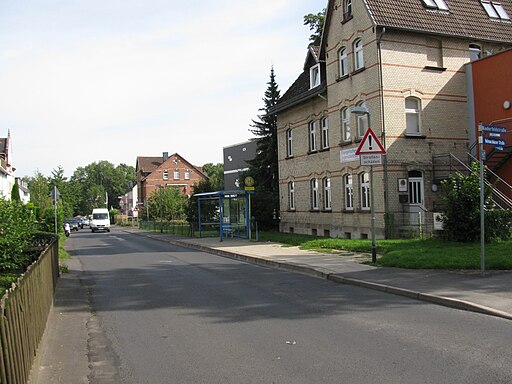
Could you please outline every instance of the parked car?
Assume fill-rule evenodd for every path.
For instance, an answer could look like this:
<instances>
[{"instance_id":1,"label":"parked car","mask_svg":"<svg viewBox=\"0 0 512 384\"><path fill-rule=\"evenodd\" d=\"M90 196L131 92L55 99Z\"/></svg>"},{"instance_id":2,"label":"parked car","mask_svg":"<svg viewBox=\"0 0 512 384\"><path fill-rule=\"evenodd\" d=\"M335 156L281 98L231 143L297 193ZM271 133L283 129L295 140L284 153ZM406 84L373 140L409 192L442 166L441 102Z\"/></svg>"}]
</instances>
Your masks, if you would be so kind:
<instances>
[{"instance_id":1,"label":"parked car","mask_svg":"<svg viewBox=\"0 0 512 384\"><path fill-rule=\"evenodd\" d=\"M79 219L71 218L73 219L69 219L65 220L65 223L68 223L71 231L78 231L81 227L81 222Z\"/></svg>"},{"instance_id":2,"label":"parked car","mask_svg":"<svg viewBox=\"0 0 512 384\"><path fill-rule=\"evenodd\" d=\"M90 222L89 218L85 217L81 217L83 218L80 218L82 223L82 229L85 226L90 226Z\"/></svg>"}]
</instances>

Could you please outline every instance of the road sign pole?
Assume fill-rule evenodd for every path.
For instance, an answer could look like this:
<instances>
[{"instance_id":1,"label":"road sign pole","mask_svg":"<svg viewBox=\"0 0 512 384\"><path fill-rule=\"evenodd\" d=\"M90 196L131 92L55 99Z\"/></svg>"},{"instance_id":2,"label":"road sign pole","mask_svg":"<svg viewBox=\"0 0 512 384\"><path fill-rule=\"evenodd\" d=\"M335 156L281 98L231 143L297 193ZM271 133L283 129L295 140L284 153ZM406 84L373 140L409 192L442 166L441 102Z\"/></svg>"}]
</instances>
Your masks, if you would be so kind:
<instances>
[{"instance_id":1,"label":"road sign pole","mask_svg":"<svg viewBox=\"0 0 512 384\"><path fill-rule=\"evenodd\" d=\"M370 166L370 193L371 215L371 230L372 252L372 263L376 263L376 247L375 224L375 218L374 195L374 185L373 170L373 166L374 165Z\"/></svg>"},{"instance_id":2,"label":"road sign pole","mask_svg":"<svg viewBox=\"0 0 512 384\"><path fill-rule=\"evenodd\" d=\"M481 248L480 259L481 257L481 275L485 277L485 215L484 206L485 202L484 189L485 184L484 181L484 159L486 155L483 146L483 126L480 122L479 127L479 148L480 154L479 158L480 176L480 226Z\"/></svg>"}]
</instances>

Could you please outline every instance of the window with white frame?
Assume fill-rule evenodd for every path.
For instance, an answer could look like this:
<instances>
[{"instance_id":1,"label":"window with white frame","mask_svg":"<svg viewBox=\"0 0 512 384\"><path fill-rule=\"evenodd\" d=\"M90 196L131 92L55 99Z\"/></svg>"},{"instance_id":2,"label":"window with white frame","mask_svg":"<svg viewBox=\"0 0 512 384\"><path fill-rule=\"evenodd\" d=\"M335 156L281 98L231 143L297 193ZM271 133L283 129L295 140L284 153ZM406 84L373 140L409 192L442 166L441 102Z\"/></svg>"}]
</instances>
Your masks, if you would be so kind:
<instances>
[{"instance_id":1,"label":"window with white frame","mask_svg":"<svg viewBox=\"0 0 512 384\"><path fill-rule=\"evenodd\" d=\"M420 118L421 104L419 99L415 97L406 97L405 100L406 129L406 134L409 135L416 136L421 134L420 123Z\"/></svg>"},{"instance_id":2,"label":"window with white frame","mask_svg":"<svg viewBox=\"0 0 512 384\"><path fill-rule=\"evenodd\" d=\"M186 170L184 174L184 179L186 180L190 180L190 171L188 170Z\"/></svg>"},{"instance_id":3,"label":"window with white frame","mask_svg":"<svg viewBox=\"0 0 512 384\"><path fill-rule=\"evenodd\" d=\"M322 149L326 149L329 148L329 135L328 118L324 116L321 120L321 145Z\"/></svg>"},{"instance_id":4,"label":"window with white frame","mask_svg":"<svg viewBox=\"0 0 512 384\"><path fill-rule=\"evenodd\" d=\"M357 135L359 139L362 139L368 128L368 114L364 113L365 114L357 114L356 117L357 131ZM357 104L358 107L362 107L367 108L366 103L362 102Z\"/></svg>"},{"instance_id":5,"label":"window with white frame","mask_svg":"<svg viewBox=\"0 0 512 384\"><path fill-rule=\"evenodd\" d=\"M339 69L339 76L340 78L348 75L349 71L348 64L348 59L347 50L345 46L338 51Z\"/></svg>"},{"instance_id":6,"label":"window with white frame","mask_svg":"<svg viewBox=\"0 0 512 384\"><path fill-rule=\"evenodd\" d=\"M311 209L314 210L318 210L319 208L319 198L318 183L318 179L314 178L310 180L310 185L311 205Z\"/></svg>"},{"instance_id":7,"label":"window with white frame","mask_svg":"<svg viewBox=\"0 0 512 384\"><path fill-rule=\"evenodd\" d=\"M506 11L500 2L482 0L481 3L486 12L490 18L497 19L506 20L510 20L510 18Z\"/></svg>"},{"instance_id":8,"label":"window with white frame","mask_svg":"<svg viewBox=\"0 0 512 384\"><path fill-rule=\"evenodd\" d=\"M343 7L344 15L344 20L346 20L352 16L352 0L344 0L344 9Z\"/></svg>"},{"instance_id":9,"label":"window with white frame","mask_svg":"<svg viewBox=\"0 0 512 384\"><path fill-rule=\"evenodd\" d=\"M293 138L292 129L287 129L286 132L286 151L287 157L289 157L293 156Z\"/></svg>"},{"instance_id":10,"label":"window with white frame","mask_svg":"<svg viewBox=\"0 0 512 384\"><path fill-rule=\"evenodd\" d=\"M290 181L288 184L288 202L289 210L295 210L295 186L293 181Z\"/></svg>"},{"instance_id":11,"label":"window with white frame","mask_svg":"<svg viewBox=\"0 0 512 384\"><path fill-rule=\"evenodd\" d=\"M358 70L362 68L364 68L364 60L363 47L363 43L361 39L357 39L354 43L353 45L354 57L354 70Z\"/></svg>"},{"instance_id":12,"label":"window with white frame","mask_svg":"<svg viewBox=\"0 0 512 384\"><path fill-rule=\"evenodd\" d=\"M352 140L352 136L350 126L350 112L349 108L343 108L341 111L341 125L342 141L345 142L349 142Z\"/></svg>"},{"instance_id":13,"label":"window with white frame","mask_svg":"<svg viewBox=\"0 0 512 384\"><path fill-rule=\"evenodd\" d=\"M324 210L331 210L331 181L329 177L326 177L322 179L323 195L323 204Z\"/></svg>"},{"instance_id":14,"label":"window with white frame","mask_svg":"<svg viewBox=\"0 0 512 384\"><path fill-rule=\"evenodd\" d=\"M317 150L316 140L317 130L317 121L311 121L308 126L309 138L309 151L312 152Z\"/></svg>"},{"instance_id":15,"label":"window with white frame","mask_svg":"<svg viewBox=\"0 0 512 384\"><path fill-rule=\"evenodd\" d=\"M360 190L361 208L363 210L369 210L370 208L370 185L369 174L366 172L364 172L359 175Z\"/></svg>"},{"instance_id":16,"label":"window with white frame","mask_svg":"<svg viewBox=\"0 0 512 384\"><path fill-rule=\"evenodd\" d=\"M423 0L423 3L426 8L433 9L440 9L438 10L448 11L449 9L444 0Z\"/></svg>"},{"instance_id":17,"label":"window with white frame","mask_svg":"<svg viewBox=\"0 0 512 384\"><path fill-rule=\"evenodd\" d=\"M354 208L354 199L353 186L352 175L348 174L346 174L343 179L344 181L344 190L345 206L345 210L353 210Z\"/></svg>"},{"instance_id":18,"label":"window with white frame","mask_svg":"<svg viewBox=\"0 0 512 384\"><path fill-rule=\"evenodd\" d=\"M179 180L180 177L179 170L175 170L174 173L174 180Z\"/></svg>"},{"instance_id":19,"label":"window with white frame","mask_svg":"<svg viewBox=\"0 0 512 384\"><path fill-rule=\"evenodd\" d=\"M163 180L168 180L169 178L169 174L168 170L164 170L163 173Z\"/></svg>"},{"instance_id":20,"label":"window with white frame","mask_svg":"<svg viewBox=\"0 0 512 384\"><path fill-rule=\"evenodd\" d=\"M314 88L320 85L321 81L320 68L320 64L316 64L310 68L310 89Z\"/></svg>"}]
</instances>

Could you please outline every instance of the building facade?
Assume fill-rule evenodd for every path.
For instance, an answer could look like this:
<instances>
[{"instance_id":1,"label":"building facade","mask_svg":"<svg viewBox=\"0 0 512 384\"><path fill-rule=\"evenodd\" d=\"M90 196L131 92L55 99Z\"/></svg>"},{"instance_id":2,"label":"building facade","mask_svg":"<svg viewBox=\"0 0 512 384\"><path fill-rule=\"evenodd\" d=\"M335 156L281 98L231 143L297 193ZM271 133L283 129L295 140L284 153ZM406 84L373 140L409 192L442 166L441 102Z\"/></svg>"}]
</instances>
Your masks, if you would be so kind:
<instances>
[{"instance_id":1,"label":"building facade","mask_svg":"<svg viewBox=\"0 0 512 384\"><path fill-rule=\"evenodd\" d=\"M406 0L399 2L388 0L330 0L328 4L322 39L320 47L309 47L303 72L271 111L278 115L278 137L281 219L281 231L345 238L369 238L371 223L370 190L374 191L376 238L401 236L420 230L432 229L435 216L442 203L439 184L452 160L466 162L469 142L467 124L468 118L465 64L490 52L499 52L512 46L511 4L480 1ZM387 151L381 165L373 166L374 185L370 186L370 166L362 166L355 152L369 125ZM362 107L367 113L357 115L353 113L353 107Z\"/></svg>"},{"instance_id":2,"label":"building facade","mask_svg":"<svg viewBox=\"0 0 512 384\"><path fill-rule=\"evenodd\" d=\"M257 147L257 142L254 140L250 140L242 143L232 145L223 148L224 170L224 190L239 190L242 184L240 178L241 173L248 170L249 166L247 162L255 158Z\"/></svg>"},{"instance_id":3,"label":"building facade","mask_svg":"<svg viewBox=\"0 0 512 384\"><path fill-rule=\"evenodd\" d=\"M7 201L11 199L11 194L15 181L15 169L12 163L12 153L10 132L9 131L7 137L3 138L0 138L0 196L4 197Z\"/></svg>"},{"instance_id":4,"label":"building facade","mask_svg":"<svg viewBox=\"0 0 512 384\"><path fill-rule=\"evenodd\" d=\"M138 202L145 204L154 192L160 188L172 187L177 188L186 196L190 197L192 193L192 186L203 180L207 180L207 175L204 174L201 168L194 166L177 153L169 156L168 152L163 152L162 157L145 157L141 156L137 157L136 166L137 188Z\"/></svg>"},{"instance_id":5,"label":"building facade","mask_svg":"<svg viewBox=\"0 0 512 384\"><path fill-rule=\"evenodd\" d=\"M480 122L486 125L492 125L505 128L508 133L492 136L484 134L491 138L505 141L505 146L499 146L484 144L486 155L484 160L489 170L489 179L498 189L510 199L512 199L512 80L512 50L507 50L472 62L466 65L468 97L468 131L470 135L470 146L471 152L475 158L479 158L478 149L478 126Z\"/></svg>"}]
</instances>

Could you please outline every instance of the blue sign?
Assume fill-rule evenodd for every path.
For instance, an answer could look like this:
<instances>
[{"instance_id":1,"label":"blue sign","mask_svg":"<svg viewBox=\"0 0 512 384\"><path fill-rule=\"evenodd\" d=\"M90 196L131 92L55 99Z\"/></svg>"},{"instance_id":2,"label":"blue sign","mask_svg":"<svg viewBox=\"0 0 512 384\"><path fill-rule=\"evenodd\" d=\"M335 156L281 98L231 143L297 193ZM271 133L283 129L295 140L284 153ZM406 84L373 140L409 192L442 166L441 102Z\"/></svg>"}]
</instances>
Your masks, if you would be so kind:
<instances>
[{"instance_id":1,"label":"blue sign","mask_svg":"<svg viewBox=\"0 0 512 384\"><path fill-rule=\"evenodd\" d=\"M503 151L504 149L504 147L502 146L495 146L495 148L494 146L495 150Z\"/></svg>"},{"instance_id":2,"label":"blue sign","mask_svg":"<svg viewBox=\"0 0 512 384\"><path fill-rule=\"evenodd\" d=\"M505 140L499 139L495 139L487 137L483 137L483 143L486 144L498 146L504 147L505 145Z\"/></svg>"},{"instance_id":3,"label":"blue sign","mask_svg":"<svg viewBox=\"0 0 512 384\"><path fill-rule=\"evenodd\" d=\"M482 128L484 132L488 132L502 134L507 133L507 128L505 127L489 125L482 125Z\"/></svg>"}]
</instances>

